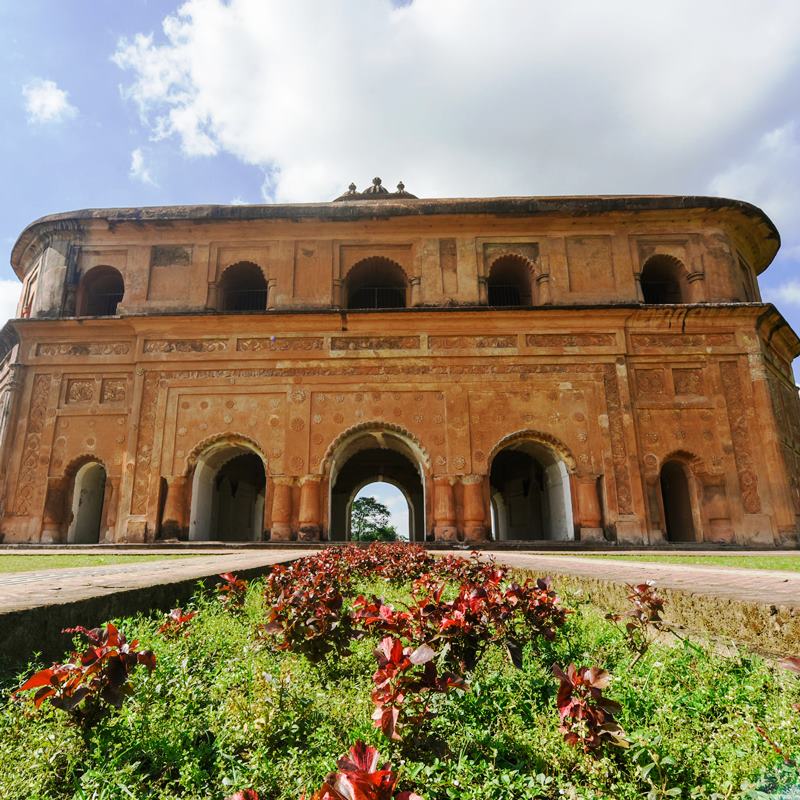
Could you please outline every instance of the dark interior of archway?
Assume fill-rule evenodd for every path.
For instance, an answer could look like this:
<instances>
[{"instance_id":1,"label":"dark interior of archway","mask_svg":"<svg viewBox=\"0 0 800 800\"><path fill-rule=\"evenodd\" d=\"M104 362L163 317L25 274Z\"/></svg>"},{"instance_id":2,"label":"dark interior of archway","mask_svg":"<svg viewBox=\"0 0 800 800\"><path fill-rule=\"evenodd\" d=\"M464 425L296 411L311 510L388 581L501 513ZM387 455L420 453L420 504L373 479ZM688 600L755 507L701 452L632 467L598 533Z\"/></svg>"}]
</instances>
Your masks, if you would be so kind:
<instances>
[{"instance_id":1,"label":"dark interior of archway","mask_svg":"<svg viewBox=\"0 0 800 800\"><path fill-rule=\"evenodd\" d=\"M267 301L267 283L261 270L255 263L243 262L230 267L224 272L220 282L221 298L221 310L229 312L254 311L262 311L266 309Z\"/></svg>"},{"instance_id":2,"label":"dark interior of archway","mask_svg":"<svg viewBox=\"0 0 800 800\"><path fill-rule=\"evenodd\" d=\"M529 265L521 258L513 256L504 256L496 260L491 268L487 284L489 305L497 307L528 306L532 305L531 277Z\"/></svg>"},{"instance_id":3,"label":"dark interior of archway","mask_svg":"<svg viewBox=\"0 0 800 800\"><path fill-rule=\"evenodd\" d=\"M351 309L380 309L403 308L406 304L406 283L404 271L395 263L387 259L377 257L364 260L353 267L347 277L347 307Z\"/></svg>"},{"instance_id":4,"label":"dark interior of archway","mask_svg":"<svg viewBox=\"0 0 800 800\"><path fill-rule=\"evenodd\" d=\"M424 541L424 497L421 477L415 465L406 457L400 453L389 449L374 448L361 450L349 458L339 471L331 493L331 512L330 539L334 541L343 541L347 538L349 527L349 504L354 497L356 490L368 483L386 481L399 487L410 501L409 528L409 541Z\"/></svg>"},{"instance_id":5,"label":"dark interior of archway","mask_svg":"<svg viewBox=\"0 0 800 800\"><path fill-rule=\"evenodd\" d=\"M671 461L664 464L661 471L660 480L666 527L666 533L669 541L678 542L689 542L696 541L690 489L687 475L684 466L678 462Z\"/></svg>"},{"instance_id":6,"label":"dark interior of archway","mask_svg":"<svg viewBox=\"0 0 800 800\"><path fill-rule=\"evenodd\" d=\"M499 453L493 460L490 476L490 482L497 527L496 538L510 540L546 539L550 537L548 526L550 516L549 501L546 490L544 467L536 458L522 451L510 449Z\"/></svg>"},{"instance_id":7,"label":"dark interior of archway","mask_svg":"<svg viewBox=\"0 0 800 800\"><path fill-rule=\"evenodd\" d=\"M227 541L243 541L260 540L263 526L264 495L266 482L264 466L262 461L255 453L246 453L235 457L221 466L214 479L213 488L214 493L211 510L212 518L211 523L212 539Z\"/></svg>"},{"instance_id":8,"label":"dark interior of archway","mask_svg":"<svg viewBox=\"0 0 800 800\"><path fill-rule=\"evenodd\" d=\"M78 313L82 316L112 316L116 314L118 305L122 300L124 293L124 282L122 276L116 269L109 267L97 267L89 272L85 277L81 292L82 297L81 306Z\"/></svg>"},{"instance_id":9,"label":"dark interior of archway","mask_svg":"<svg viewBox=\"0 0 800 800\"><path fill-rule=\"evenodd\" d=\"M678 304L683 302L681 286L681 267L679 263L671 258L664 258L656 256L647 261L641 273L641 285L644 302L650 304Z\"/></svg>"}]
</instances>

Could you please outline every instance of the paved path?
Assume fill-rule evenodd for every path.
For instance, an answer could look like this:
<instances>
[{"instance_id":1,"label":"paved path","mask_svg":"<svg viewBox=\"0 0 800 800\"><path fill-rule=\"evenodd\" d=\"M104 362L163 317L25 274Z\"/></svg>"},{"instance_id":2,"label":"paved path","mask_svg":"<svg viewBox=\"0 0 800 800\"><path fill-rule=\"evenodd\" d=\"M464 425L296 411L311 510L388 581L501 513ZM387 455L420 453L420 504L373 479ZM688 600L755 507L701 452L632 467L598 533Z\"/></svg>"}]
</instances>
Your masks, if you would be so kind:
<instances>
[{"instance_id":1,"label":"paved path","mask_svg":"<svg viewBox=\"0 0 800 800\"><path fill-rule=\"evenodd\" d=\"M515 567L526 569L543 576L550 574L564 574L630 584L652 580L661 587L767 605L786 606L800 608L800 573L727 567L662 564L651 562L626 562L619 560L558 556L502 551L483 551L487 554L492 553L499 562Z\"/></svg>"},{"instance_id":2,"label":"paved path","mask_svg":"<svg viewBox=\"0 0 800 800\"><path fill-rule=\"evenodd\" d=\"M236 571L261 567L310 554L318 551L301 549L239 550L221 548L217 550L194 550L197 554L187 558L92 567L53 568L27 572L0 573L0 613L71 602L130 589L208 577L226 571ZM636 583L651 579L662 587L770 605L800 607L800 573L745 569L727 567L662 564L655 562L629 562L543 553L500 550L492 552L499 561L543 575L559 573L625 583ZM126 554L191 554L192 550L184 547L154 551L143 548L126 550ZM96 548L93 553L119 554L119 551ZM0 548L0 556L20 552ZM774 555L776 551L746 553L754 555ZM48 552L63 554L63 549L38 551L43 555ZM800 556L798 550L780 554ZM708 551L708 554L720 555L720 551ZM739 552L729 555L745 555Z\"/></svg>"},{"instance_id":3,"label":"paved path","mask_svg":"<svg viewBox=\"0 0 800 800\"><path fill-rule=\"evenodd\" d=\"M32 571L0 574L0 614L39 607L71 603L93 597L105 596L121 591L208 577L224 572L234 572L262 567L310 554L312 550L287 549L281 550L237 552L225 551L212 555L206 551L201 555L183 559L174 559L92 567L55 568Z\"/></svg>"}]
</instances>

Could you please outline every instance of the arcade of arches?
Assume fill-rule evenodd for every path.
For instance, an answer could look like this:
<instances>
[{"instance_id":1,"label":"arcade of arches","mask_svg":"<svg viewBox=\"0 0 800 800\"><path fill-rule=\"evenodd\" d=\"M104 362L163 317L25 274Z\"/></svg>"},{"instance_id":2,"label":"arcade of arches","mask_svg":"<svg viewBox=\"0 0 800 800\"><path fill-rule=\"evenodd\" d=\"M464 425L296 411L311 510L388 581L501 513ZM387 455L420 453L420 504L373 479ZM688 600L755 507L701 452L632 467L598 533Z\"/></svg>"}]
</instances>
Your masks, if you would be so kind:
<instances>
[{"instance_id":1,"label":"arcade of arches","mask_svg":"<svg viewBox=\"0 0 800 800\"><path fill-rule=\"evenodd\" d=\"M765 546L796 545L800 539L800 401L790 365L800 353L800 340L774 306L759 301L757 278L775 258L780 238L764 212L739 201L692 197L485 198L425 199L377 189L324 204L86 210L38 220L23 231L12 251L12 266L23 285L18 315L0 330L0 536L3 542L344 541L353 499L366 483L383 480L407 498L413 542L608 541L644 546L673 541Z\"/></svg>"}]
</instances>

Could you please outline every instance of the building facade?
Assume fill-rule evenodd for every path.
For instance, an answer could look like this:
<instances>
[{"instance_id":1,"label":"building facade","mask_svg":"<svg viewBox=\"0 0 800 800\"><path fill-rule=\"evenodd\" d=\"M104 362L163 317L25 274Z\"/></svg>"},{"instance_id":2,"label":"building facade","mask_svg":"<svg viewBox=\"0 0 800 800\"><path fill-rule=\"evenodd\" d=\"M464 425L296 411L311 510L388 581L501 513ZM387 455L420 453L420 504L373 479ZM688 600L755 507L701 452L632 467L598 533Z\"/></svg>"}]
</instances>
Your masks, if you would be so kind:
<instances>
[{"instance_id":1,"label":"building facade","mask_svg":"<svg viewBox=\"0 0 800 800\"><path fill-rule=\"evenodd\" d=\"M692 197L513 198L424 200L384 189L376 179L371 188L322 204L89 210L48 216L27 227L13 249L12 264L24 287L17 317L0 334L0 531L5 542L151 542L159 539L220 540L344 540L348 534L350 505L362 486L379 479L396 485L408 499L414 541L603 540L649 545L667 541L783 545L797 543L800 514L800 408L790 365L800 342L776 309L760 300L757 279L780 247L777 231L761 210L740 201Z\"/></svg>"}]
</instances>

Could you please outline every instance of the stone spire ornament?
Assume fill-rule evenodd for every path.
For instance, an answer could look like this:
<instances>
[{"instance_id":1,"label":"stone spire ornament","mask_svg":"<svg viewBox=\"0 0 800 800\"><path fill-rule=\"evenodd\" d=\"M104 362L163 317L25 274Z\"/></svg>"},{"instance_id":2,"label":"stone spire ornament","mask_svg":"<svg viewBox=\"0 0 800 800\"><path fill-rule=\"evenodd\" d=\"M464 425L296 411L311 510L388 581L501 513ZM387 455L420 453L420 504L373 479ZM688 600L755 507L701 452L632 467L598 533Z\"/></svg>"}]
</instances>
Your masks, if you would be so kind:
<instances>
[{"instance_id":1,"label":"stone spire ornament","mask_svg":"<svg viewBox=\"0 0 800 800\"><path fill-rule=\"evenodd\" d=\"M374 177L371 185L361 192L358 192L354 183L350 184L347 192L336 198L334 202L352 200L367 200L372 201L396 199L418 199L416 196L406 191L404 183L401 180L397 185L397 192L389 192L382 184L382 179L379 177Z\"/></svg>"}]
</instances>

